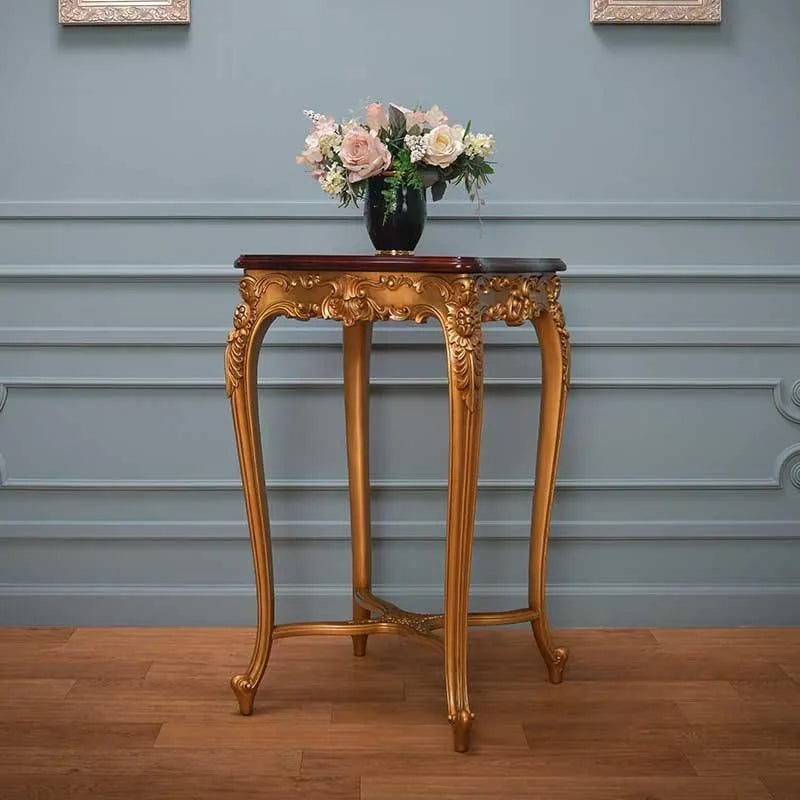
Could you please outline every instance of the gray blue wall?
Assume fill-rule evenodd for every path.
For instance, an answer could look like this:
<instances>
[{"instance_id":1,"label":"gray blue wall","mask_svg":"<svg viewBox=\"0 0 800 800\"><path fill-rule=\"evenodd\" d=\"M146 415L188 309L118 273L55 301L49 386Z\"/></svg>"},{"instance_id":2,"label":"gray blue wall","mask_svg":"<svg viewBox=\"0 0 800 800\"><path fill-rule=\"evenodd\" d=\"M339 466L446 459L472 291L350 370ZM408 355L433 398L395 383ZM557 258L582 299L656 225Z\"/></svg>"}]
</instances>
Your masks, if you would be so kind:
<instances>
[{"instance_id":1,"label":"gray blue wall","mask_svg":"<svg viewBox=\"0 0 800 800\"><path fill-rule=\"evenodd\" d=\"M240 252L370 252L361 218L336 208L293 162L306 130L303 107L341 115L370 98L441 105L453 116L496 134L498 166L480 225L457 187L432 209L421 252L562 257L570 266L562 297L574 341L574 376L553 526L549 579L554 621L566 625L800 624L800 7L795 0L726 0L722 27L590 27L586 1L498 0L475 13L456 0L394 4L194 0L190 28L58 28L54 1L0 2L0 624L248 623L254 620L251 565L222 368L223 345L237 295L233 260ZM349 568L339 331L320 322L276 325L262 363L263 411L281 619L347 613ZM373 360L373 462L377 581L389 595L414 608L440 604L447 437L443 355L436 327L379 326ZM517 605L522 601L537 397L537 356L530 331L495 328L487 336L487 402L473 584L475 607Z\"/></svg>"}]
</instances>

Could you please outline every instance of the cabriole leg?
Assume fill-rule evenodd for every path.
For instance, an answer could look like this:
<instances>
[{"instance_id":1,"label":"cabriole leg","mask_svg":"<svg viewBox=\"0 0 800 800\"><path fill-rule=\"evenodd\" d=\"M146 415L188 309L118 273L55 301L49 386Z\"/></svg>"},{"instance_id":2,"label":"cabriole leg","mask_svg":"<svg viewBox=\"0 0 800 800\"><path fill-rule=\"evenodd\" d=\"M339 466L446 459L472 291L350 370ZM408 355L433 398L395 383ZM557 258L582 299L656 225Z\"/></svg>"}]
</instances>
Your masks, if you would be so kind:
<instances>
[{"instance_id":1,"label":"cabriole leg","mask_svg":"<svg viewBox=\"0 0 800 800\"><path fill-rule=\"evenodd\" d=\"M253 557L258 610L256 637L250 663L245 674L232 676L231 685L238 701L240 712L244 715L252 714L255 695L268 663L274 625L274 598L270 533L259 420L257 381L258 356L262 340L275 316L265 313L252 323L254 312L245 303L238 307L234 320L235 327L230 336L226 356L226 362L235 433Z\"/></svg>"},{"instance_id":2,"label":"cabriole leg","mask_svg":"<svg viewBox=\"0 0 800 800\"><path fill-rule=\"evenodd\" d=\"M371 591L371 535L369 467L369 368L372 328L372 322L358 322L350 326L343 326L344 362L343 366L351 529L352 555L352 591ZM368 634L359 634L352 637L354 655L365 656ZM353 599L353 622L363 622L370 619L370 612Z\"/></svg>"},{"instance_id":3,"label":"cabriole leg","mask_svg":"<svg viewBox=\"0 0 800 800\"><path fill-rule=\"evenodd\" d=\"M468 612L473 530L475 515L483 399L483 349L480 322L470 283L465 283L462 304L448 304L448 312L443 320L446 341L448 364L450 431L446 549L444 629L446 687L449 719L453 725L455 751L464 752L469 749L469 738L473 717L468 700L467 654Z\"/></svg>"},{"instance_id":4,"label":"cabriole leg","mask_svg":"<svg viewBox=\"0 0 800 800\"><path fill-rule=\"evenodd\" d=\"M547 667L550 681L560 684L568 655L568 649L554 646L547 618L545 592L546 564L549 530L554 494L556 473L565 414L569 376L570 354L569 338L565 327L563 313L554 293L550 297L549 308L533 319L541 350L542 376L538 445L532 513L529 580L529 606L538 612L538 617L531 623L535 639Z\"/></svg>"}]
</instances>

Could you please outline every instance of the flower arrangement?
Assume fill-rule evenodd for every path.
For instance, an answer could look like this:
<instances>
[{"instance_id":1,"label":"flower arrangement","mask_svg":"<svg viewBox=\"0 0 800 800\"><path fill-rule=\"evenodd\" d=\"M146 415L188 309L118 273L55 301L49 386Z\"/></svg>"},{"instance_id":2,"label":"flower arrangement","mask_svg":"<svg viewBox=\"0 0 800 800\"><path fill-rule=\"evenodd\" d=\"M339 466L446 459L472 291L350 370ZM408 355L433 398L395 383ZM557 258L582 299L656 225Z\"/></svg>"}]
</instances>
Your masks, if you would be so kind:
<instances>
[{"instance_id":1,"label":"flower arrangement","mask_svg":"<svg viewBox=\"0 0 800 800\"><path fill-rule=\"evenodd\" d=\"M357 205L364 194L368 178L385 175L384 197L388 213L394 213L398 189L430 189L433 201L441 199L448 183L463 183L470 199L480 205L479 189L486 185L494 171L487 158L494 153L494 136L489 134L471 132L471 122L465 126L449 124L449 119L436 104L427 110L407 108L391 103L386 111L381 103L371 103L365 107L364 120L352 119L344 123L308 110L303 112L313 125L305 140L305 148L296 160L308 169L324 191L339 201L339 206Z\"/></svg>"}]
</instances>

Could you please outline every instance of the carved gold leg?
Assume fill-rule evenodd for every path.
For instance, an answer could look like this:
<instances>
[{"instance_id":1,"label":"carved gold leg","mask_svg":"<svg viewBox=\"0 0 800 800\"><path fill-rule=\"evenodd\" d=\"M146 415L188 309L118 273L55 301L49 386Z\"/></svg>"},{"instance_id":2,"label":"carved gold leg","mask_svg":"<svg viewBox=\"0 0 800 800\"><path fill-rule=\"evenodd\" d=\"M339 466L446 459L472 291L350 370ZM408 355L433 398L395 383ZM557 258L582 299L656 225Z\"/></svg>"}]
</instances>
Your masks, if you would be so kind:
<instances>
[{"instance_id":1,"label":"carved gold leg","mask_svg":"<svg viewBox=\"0 0 800 800\"><path fill-rule=\"evenodd\" d=\"M256 637L252 657L246 673L232 677L231 685L243 715L251 715L256 693L268 663L274 625L274 601L270 533L259 422L257 383L257 370L259 350L265 333L274 318L271 314L263 314L253 321L254 312L245 304L241 304L234 318L235 330L230 334L226 360L228 371L228 390L231 398L234 426L250 535L256 585L258 614Z\"/></svg>"},{"instance_id":2,"label":"carved gold leg","mask_svg":"<svg viewBox=\"0 0 800 800\"><path fill-rule=\"evenodd\" d=\"M357 602L356 593L371 592L371 540L369 462L369 361L371 345L372 322L358 322L353 325L343 327L344 362L343 366L351 527L352 557L353 621L358 623L370 620L370 611ZM368 634L352 635L354 655L365 656Z\"/></svg>"},{"instance_id":3,"label":"carved gold leg","mask_svg":"<svg viewBox=\"0 0 800 800\"><path fill-rule=\"evenodd\" d=\"M569 650L553 645L546 614L545 585L547 548L557 466L566 407L566 401L569 378L570 348L562 311L557 299L557 284L549 293L549 309L533 319L541 348L542 380L538 445L532 515L529 581L529 604L539 615L531 622L536 643L546 663L551 683L561 683Z\"/></svg>"},{"instance_id":4,"label":"carved gold leg","mask_svg":"<svg viewBox=\"0 0 800 800\"><path fill-rule=\"evenodd\" d=\"M469 706L467 672L467 645L469 592L473 531L476 501L483 399L482 378L483 348L477 303L469 303L472 283L464 282L465 301L462 306L450 305L444 321L448 361L450 432L444 622L445 674L449 718L453 726L455 751L464 752L469 749L469 737L473 716Z\"/></svg>"}]
</instances>

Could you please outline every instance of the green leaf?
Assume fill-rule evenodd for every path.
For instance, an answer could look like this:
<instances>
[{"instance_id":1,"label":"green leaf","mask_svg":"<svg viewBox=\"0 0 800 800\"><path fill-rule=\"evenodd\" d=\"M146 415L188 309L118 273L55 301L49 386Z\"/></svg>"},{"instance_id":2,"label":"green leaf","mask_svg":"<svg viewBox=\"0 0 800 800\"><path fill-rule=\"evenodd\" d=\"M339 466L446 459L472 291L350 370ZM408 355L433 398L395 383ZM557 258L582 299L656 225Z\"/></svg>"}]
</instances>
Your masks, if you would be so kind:
<instances>
[{"instance_id":1,"label":"green leaf","mask_svg":"<svg viewBox=\"0 0 800 800\"><path fill-rule=\"evenodd\" d=\"M417 170L421 178L423 187L430 188L442 181L440 172L437 168L428 166L417 166Z\"/></svg>"},{"instance_id":2,"label":"green leaf","mask_svg":"<svg viewBox=\"0 0 800 800\"><path fill-rule=\"evenodd\" d=\"M445 192L447 184L444 180L440 180L431 186L431 197L433 201L437 201L441 199Z\"/></svg>"},{"instance_id":3,"label":"green leaf","mask_svg":"<svg viewBox=\"0 0 800 800\"><path fill-rule=\"evenodd\" d=\"M404 113L397 108L390 105L388 114L390 125L393 135L401 135L405 133L406 127L406 119Z\"/></svg>"}]
</instances>

